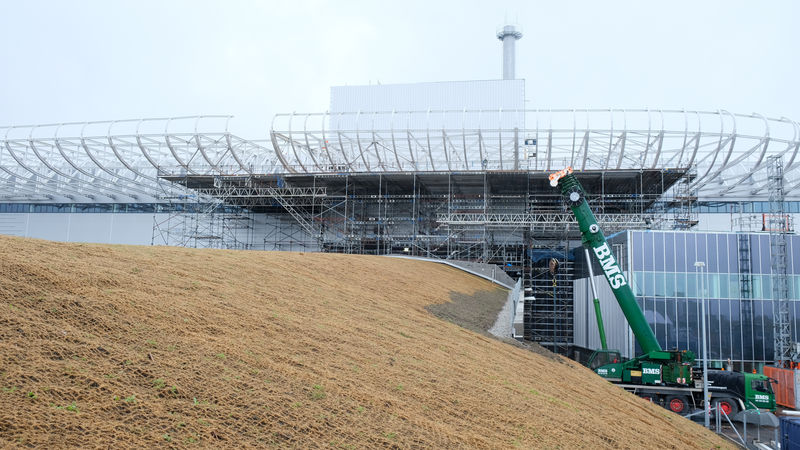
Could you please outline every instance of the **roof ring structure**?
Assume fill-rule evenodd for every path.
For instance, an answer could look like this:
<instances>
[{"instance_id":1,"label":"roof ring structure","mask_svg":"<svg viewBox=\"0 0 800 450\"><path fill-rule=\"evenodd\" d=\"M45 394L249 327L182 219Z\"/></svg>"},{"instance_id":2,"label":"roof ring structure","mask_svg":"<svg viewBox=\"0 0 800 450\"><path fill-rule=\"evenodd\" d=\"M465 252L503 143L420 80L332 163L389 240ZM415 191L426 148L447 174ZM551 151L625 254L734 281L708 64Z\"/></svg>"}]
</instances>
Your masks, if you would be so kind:
<instances>
[{"instance_id":1,"label":"roof ring structure","mask_svg":"<svg viewBox=\"0 0 800 450\"><path fill-rule=\"evenodd\" d=\"M724 110L714 111L600 109L504 110L459 110L338 112L276 114L270 125L270 142L243 139L228 132L231 116L194 116L0 127L0 201L156 202L188 193L185 187L164 181L164 177L203 176L242 176L291 173L387 173L409 171L546 171L570 165L584 171L595 170L697 169L692 186L704 200L745 201L766 196L766 157L784 155L786 180L799 179L800 123L787 118L772 118L759 114L735 114ZM786 182L786 199L800 201L800 182ZM292 125L302 123L302 130Z\"/></svg>"}]
</instances>

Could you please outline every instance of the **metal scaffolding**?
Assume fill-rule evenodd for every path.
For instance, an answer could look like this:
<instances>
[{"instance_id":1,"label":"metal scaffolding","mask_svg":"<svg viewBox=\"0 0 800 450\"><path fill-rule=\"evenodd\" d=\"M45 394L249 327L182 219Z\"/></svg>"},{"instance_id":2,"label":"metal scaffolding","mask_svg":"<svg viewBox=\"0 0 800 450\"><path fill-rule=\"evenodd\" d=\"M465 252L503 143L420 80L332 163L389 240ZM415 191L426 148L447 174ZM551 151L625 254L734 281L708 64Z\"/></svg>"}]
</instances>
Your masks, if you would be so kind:
<instances>
[{"instance_id":1,"label":"metal scaffolding","mask_svg":"<svg viewBox=\"0 0 800 450\"><path fill-rule=\"evenodd\" d=\"M754 336L754 312L752 294L752 257L750 235L746 233L740 233L738 236L739 278L740 302L739 301L741 349L741 354L744 355L745 336ZM744 370L744 361L742 361L742 370Z\"/></svg>"},{"instance_id":2,"label":"metal scaffolding","mask_svg":"<svg viewBox=\"0 0 800 450\"><path fill-rule=\"evenodd\" d=\"M771 278L773 294L774 357L777 367L783 367L792 360L793 353L790 316L789 312L790 306L788 291L787 258L787 233L789 229L789 218L785 212L784 176L782 160L780 156L771 156L768 160L769 194L770 213L766 222L770 236L771 266Z\"/></svg>"},{"instance_id":3,"label":"metal scaffolding","mask_svg":"<svg viewBox=\"0 0 800 450\"><path fill-rule=\"evenodd\" d=\"M164 195L159 199L166 202L154 213L151 245L164 245L196 248L247 249L253 248L254 232L254 221L251 210L242 205L232 205L229 198L230 192L222 187L226 184L220 177L214 177L213 184L219 187L205 191L195 188L192 195L175 197ZM183 185L190 185L187 177ZM164 179L162 183L169 183Z\"/></svg>"},{"instance_id":4,"label":"metal scaffolding","mask_svg":"<svg viewBox=\"0 0 800 450\"><path fill-rule=\"evenodd\" d=\"M225 200L225 204L243 207L253 211L288 216L324 251L382 254L394 253L485 262L507 255L516 271L521 267L525 232L540 239L578 233L575 222L545 182L547 174L526 172L506 173L437 173L302 175L201 178L168 178L175 183L206 183L194 187L195 193ZM587 174L599 193L592 199L599 219L610 230L657 228L664 226L662 217L647 209L683 175L674 170L669 173L629 171Z\"/></svg>"}]
</instances>

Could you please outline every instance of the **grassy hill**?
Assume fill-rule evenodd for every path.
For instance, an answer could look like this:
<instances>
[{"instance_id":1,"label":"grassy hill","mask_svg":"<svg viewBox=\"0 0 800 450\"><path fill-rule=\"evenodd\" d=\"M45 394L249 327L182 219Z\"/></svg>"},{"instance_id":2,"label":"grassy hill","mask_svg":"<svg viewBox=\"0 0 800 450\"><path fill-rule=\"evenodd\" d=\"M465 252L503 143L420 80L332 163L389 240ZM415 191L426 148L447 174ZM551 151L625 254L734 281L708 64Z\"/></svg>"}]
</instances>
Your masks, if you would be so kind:
<instances>
[{"instance_id":1,"label":"grassy hill","mask_svg":"<svg viewBox=\"0 0 800 450\"><path fill-rule=\"evenodd\" d=\"M728 445L701 427L616 388L573 362L535 354L437 318L425 308L450 301L451 296L483 295L497 289L488 282L440 264L369 256L197 250L174 248L66 244L0 236L0 443L45 446L194 445L359 448L370 447L585 448L711 448Z\"/></svg>"}]
</instances>

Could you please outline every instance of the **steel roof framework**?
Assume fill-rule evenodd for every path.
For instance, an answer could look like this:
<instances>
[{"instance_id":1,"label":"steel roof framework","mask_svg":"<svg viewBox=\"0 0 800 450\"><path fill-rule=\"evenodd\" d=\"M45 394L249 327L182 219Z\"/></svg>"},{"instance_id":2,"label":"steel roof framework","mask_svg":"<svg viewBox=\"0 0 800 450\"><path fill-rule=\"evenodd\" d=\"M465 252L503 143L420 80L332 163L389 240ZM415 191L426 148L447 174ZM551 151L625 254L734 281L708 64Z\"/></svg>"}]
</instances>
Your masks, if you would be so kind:
<instances>
[{"instance_id":1,"label":"steel roof framework","mask_svg":"<svg viewBox=\"0 0 800 450\"><path fill-rule=\"evenodd\" d=\"M163 176L248 174L264 171L272 173L276 166L274 152L261 142L244 140L228 132L227 126L230 116L197 116L186 117L0 127L0 200L14 201L146 203L180 199L194 199L197 193L180 185L163 180ZM201 126L210 125L215 131L200 131Z\"/></svg>"},{"instance_id":2,"label":"steel roof framework","mask_svg":"<svg viewBox=\"0 0 800 450\"><path fill-rule=\"evenodd\" d=\"M411 111L291 114L277 114L272 123L271 136L277 157L286 172L293 173L499 170L531 170L552 171L569 165L578 170L696 168L698 175L692 186L704 200L748 200L754 197L767 197L767 173L765 161L768 156L782 156L786 162L784 171L788 176L800 169L800 123L786 118L768 118L760 114L736 114L725 111L574 109L562 110L487 111L474 110L448 111ZM484 117L506 118L510 126L490 129L480 128ZM799 182L786 186L789 199L800 199ZM525 140L536 144L526 146Z\"/></svg>"},{"instance_id":3,"label":"steel roof framework","mask_svg":"<svg viewBox=\"0 0 800 450\"><path fill-rule=\"evenodd\" d=\"M274 116L268 141L243 140L227 131L231 116L201 116L0 127L0 201L91 202L154 202L196 196L197 192L163 178L203 176L247 176L265 174L290 174L497 171L551 171L570 165L577 170L682 169L695 168L698 175L691 184L701 200L742 201L768 198L766 159L778 155L785 161L783 171L787 180L799 180L800 123L786 118L769 118L759 114L736 114L725 111L565 109L510 111L413 111L289 114ZM786 181L786 200L800 200L800 181ZM481 128L487 117L499 128Z\"/></svg>"}]
</instances>

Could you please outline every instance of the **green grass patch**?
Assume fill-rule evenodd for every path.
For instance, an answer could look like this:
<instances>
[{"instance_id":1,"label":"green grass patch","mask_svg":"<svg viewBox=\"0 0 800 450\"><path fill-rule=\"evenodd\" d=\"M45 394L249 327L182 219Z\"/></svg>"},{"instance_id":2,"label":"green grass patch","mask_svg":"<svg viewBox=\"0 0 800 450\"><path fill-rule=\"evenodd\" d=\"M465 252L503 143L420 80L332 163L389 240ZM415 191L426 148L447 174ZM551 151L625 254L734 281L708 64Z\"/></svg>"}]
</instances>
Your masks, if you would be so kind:
<instances>
[{"instance_id":1,"label":"green grass patch","mask_svg":"<svg viewBox=\"0 0 800 450\"><path fill-rule=\"evenodd\" d=\"M65 406L55 406L55 408L60 410L64 410L77 413L79 412L79 408L74 401L70 404Z\"/></svg>"},{"instance_id":2,"label":"green grass patch","mask_svg":"<svg viewBox=\"0 0 800 450\"><path fill-rule=\"evenodd\" d=\"M322 385L314 385L311 394L311 399L314 400L320 400L325 399L327 395Z\"/></svg>"}]
</instances>

